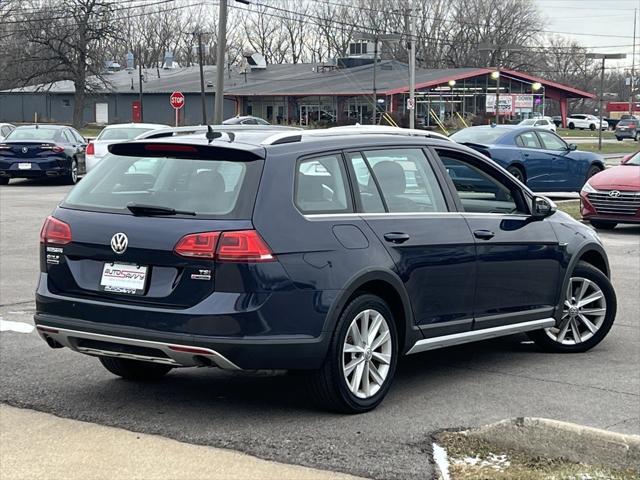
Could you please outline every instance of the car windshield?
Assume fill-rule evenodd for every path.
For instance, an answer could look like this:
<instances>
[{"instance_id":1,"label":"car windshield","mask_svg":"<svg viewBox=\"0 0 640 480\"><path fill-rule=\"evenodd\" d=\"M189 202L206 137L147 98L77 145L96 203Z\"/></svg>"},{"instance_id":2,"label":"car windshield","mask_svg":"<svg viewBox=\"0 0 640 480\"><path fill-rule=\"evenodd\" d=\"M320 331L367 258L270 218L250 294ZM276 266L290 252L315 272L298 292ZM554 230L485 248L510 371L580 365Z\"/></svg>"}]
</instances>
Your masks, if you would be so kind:
<instances>
[{"instance_id":1,"label":"car windshield","mask_svg":"<svg viewBox=\"0 0 640 480\"><path fill-rule=\"evenodd\" d=\"M24 140L47 141L51 141L55 140L59 137L61 130L43 127L34 128L19 128L12 131L6 138L6 140Z\"/></svg>"},{"instance_id":2,"label":"car windshield","mask_svg":"<svg viewBox=\"0 0 640 480\"><path fill-rule=\"evenodd\" d=\"M152 128L128 127L119 127L115 128L105 128L98 136L95 140L128 140L133 139L145 132L152 130Z\"/></svg>"},{"instance_id":3,"label":"car windshield","mask_svg":"<svg viewBox=\"0 0 640 480\"><path fill-rule=\"evenodd\" d=\"M107 161L100 162L67 197L61 206L76 209L131 214L129 206L134 205L187 212L207 218L247 219L251 216L261 169L262 161L229 161L214 159L188 159L109 155Z\"/></svg>"},{"instance_id":4,"label":"car windshield","mask_svg":"<svg viewBox=\"0 0 640 480\"><path fill-rule=\"evenodd\" d=\"M638 152L629 159L624 165L639 166L640 166L640 152Z\"/></svg>"},{"instance_id":5,"label":"car windshield","mask_svg":"<svg viewBox=\"0 0 640 480\"><path fill-rule=\"evenodd\" d=\"M450 136L451 139L459 143L493 144L501 137L509 131L508 129L499 127L485 128L470 127L459 131Z\"/></svg>"},{"instance_id":6,"label":"car windshield","mask_svg":"<svg viewBox=\"0 0 640 480\"><path fill-rule=\"evenodd\" d=\"M528 119L520 122L519 125L527 126L528 125L534 125L537 120L540 120L538 119Z\"/></svg>"}]
</instances>

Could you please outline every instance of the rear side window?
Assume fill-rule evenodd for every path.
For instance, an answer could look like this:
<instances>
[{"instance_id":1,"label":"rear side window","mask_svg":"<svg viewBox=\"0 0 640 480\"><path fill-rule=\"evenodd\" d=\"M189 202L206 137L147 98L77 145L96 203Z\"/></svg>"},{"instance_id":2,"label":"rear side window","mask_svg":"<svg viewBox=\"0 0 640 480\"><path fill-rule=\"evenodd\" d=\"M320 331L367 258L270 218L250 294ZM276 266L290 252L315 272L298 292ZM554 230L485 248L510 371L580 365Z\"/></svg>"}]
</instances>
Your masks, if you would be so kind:
<instances>
[{"instance_id":1,"label":"rear side window","mask_svg":"<svg viewBox=\"0 0 640 480\"><path fill-rule=\"evenodd\" d=\"M121 156L108 154L96 167L66 198L62 207L130 214L127 206L131 204L171 208L180 211L193 213L196 217L213 218L250 219L253 207L263 161L226 161L222 159L191 159Z\"/></svg>"},{"instance_id":2,"label":"rear side window","mask_svg":"<svg viewBox=\"0 0 640 480\"><path fill-rule=\"evenodd\" d=\"M303 159L298 161L296 176L295 203L299 210L304 213L348 213L352 210L347 192L342 162L342 158L334 154L319 157Z\"/></svg>"},{"instance_id":3,"label":"rear side window","mask_svg":"<svg viewBox=\"0 0 640 480\"><path fill-rule=\"evenodd\" d=\"M396 149L365 151L364 156L375 178L377 185L370 179L366 190L373 193L379 187L388 211L393 213L410 212L446 212L447 208L445 200L435 175L421 149L413 149L400 148Z\"/></svg>"},{"instance_id":4,"label":"rear side window","mask_svg":"<svg viewBox=\"0 0 640 480\"><path fill-rule=\"evenodd\" d=\"M534 132L527 132L520 135L516 138L516 142L518 146L525 148L529 148L538 149L542 148L537 136Z\"/></svg>"}]
</instances>

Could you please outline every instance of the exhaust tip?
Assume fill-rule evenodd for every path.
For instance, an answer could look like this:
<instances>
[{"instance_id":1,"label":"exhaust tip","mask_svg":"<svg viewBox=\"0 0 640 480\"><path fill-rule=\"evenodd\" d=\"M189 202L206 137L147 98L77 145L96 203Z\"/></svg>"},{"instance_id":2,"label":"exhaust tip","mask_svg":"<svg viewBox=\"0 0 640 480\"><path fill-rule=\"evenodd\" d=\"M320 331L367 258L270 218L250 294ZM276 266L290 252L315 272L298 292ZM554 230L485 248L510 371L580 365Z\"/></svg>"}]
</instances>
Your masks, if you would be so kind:
<instances>
[{"instance_id":1,"label":"exhaust tip","mask_svg":"<svg viewBox=\"0 0 640 480\"><path fill-rule=\"evenodd\" d=\"M45 336L45 340L48 345L52 348L55 349L64 348L64 346L52 338L46 335Z\"/></svg>"}]
</instances>

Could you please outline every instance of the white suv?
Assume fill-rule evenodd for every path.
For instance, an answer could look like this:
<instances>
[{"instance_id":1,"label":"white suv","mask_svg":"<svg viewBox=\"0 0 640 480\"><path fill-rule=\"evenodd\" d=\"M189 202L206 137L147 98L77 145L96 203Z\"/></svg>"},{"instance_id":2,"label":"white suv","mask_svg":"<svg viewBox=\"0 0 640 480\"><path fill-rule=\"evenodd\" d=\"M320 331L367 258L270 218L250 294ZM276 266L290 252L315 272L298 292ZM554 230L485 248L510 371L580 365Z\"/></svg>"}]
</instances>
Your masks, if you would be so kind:
<instances>
[{"instance_id":1,"label":"white suv","mask_svg":"<svg viewBox=\"0 0 640 480\"><path fill-rule=\"evenodd\" d=\"M593 115L585 114L575 114L567 117L567 125L569 129L585 129L596 130L598 125L600 125L600 129L607 130L609 126L607 121L603 119L601 123L599 118Z\"/></svg>"}]
</instances>

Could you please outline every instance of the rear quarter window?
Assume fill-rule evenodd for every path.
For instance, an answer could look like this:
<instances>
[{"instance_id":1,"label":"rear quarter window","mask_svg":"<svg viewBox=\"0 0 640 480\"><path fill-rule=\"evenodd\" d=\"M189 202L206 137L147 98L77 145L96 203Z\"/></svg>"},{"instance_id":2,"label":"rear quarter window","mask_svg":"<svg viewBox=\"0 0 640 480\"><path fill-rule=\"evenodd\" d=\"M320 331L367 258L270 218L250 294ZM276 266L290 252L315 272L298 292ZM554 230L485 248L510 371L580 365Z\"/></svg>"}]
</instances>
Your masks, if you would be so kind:
<instances>
[{"instance_id":1,"label":"rear quarter window","mask_svg":"<svg viewBox=\"0 0 640 480\"><path fill-rule=\"evenodd\" d=\"M108 154L85 179L73 189L63 203L63 207L95 211L131 214L126 205L132 204L162 207L193 213L196 217L240 219L250 219L255 199L262 166L262 160L243 161L226 161L222 159L188 159L148 157L131 157Z\"/></svg>"}]
</instances>

